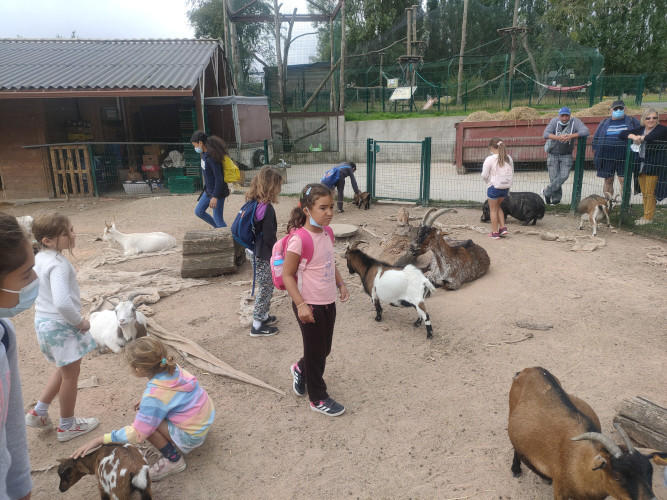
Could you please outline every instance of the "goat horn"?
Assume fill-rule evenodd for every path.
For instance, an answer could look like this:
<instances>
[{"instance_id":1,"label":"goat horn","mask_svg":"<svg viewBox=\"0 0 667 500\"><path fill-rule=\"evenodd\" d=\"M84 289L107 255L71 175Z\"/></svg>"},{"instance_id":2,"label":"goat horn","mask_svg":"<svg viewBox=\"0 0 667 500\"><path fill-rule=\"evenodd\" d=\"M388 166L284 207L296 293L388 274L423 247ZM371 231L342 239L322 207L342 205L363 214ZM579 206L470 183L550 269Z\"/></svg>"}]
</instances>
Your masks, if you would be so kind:
<instances>
[{"instance_id":1,"label":"goat horn","mask_svg":"<svg viewBox=\"0 0 667 500\"><path fill-rule=\"evenodd\" d=\"M425 225L426 222L429 215L435 211L436 211L436 208L430 208L424 215L422 221L421 220L421 225Z\"/></svg>"},{"instance_id":2,"label":"goat horn","mask_svg":"<svg viewBox=\"0 0 667 500\"><path fill-rule=\"evenodd\" d=\"M571 438L572 441L591 440L600 444L616 459L620 457L623 453L619 446L610 438L602 434L595 432L587 432L575 437Z\"/></svg>"},{"instance_id":3,"label":"goat horn","mask_svg":"<svg viewBox=\"0 0 667 500\"><path fill-rule=\"evenodd\" d=\"M437 218L446 213L449 212L457 213L458 212L454 209L448 208L446 208L438 210L429 217L427 223L424 225L431 226Z\"/></svg>"},{"instance_id":4,"label":"goat horn","mask_svg":"<svg viewBox=\"0 0 667 500\"><path fill-rule=\"evenodd\" d=\"M129 297L126 299L130 302L132 302L134 298L140 295L151 295L151 293L150 292L140 291L138 292L133 292L127 296Z\"/></svg>"},{"instance_id":5,"label":"goat horn","mask_svg":"<svg viewBox=\"0 0 667 500\"><path fill-rule=\"evenodd\" d=\"M622 438L626 445L630 453L634 453L636 451L628 435L624 430L618 423L614 423L614 426L617 431Z\"/></svg>"},{"instance_id":6,"label":"goat horn","mask_svg":"<svg viewBox=\"0 0 667 500\"><path fill-rule=\"evenodd\" d=\"M368 244L368 242L364 240L356 240L350 244L348 248L351 250L357 250L357 247L361 244L363 243Z\"/></svg>"}]
</instances>

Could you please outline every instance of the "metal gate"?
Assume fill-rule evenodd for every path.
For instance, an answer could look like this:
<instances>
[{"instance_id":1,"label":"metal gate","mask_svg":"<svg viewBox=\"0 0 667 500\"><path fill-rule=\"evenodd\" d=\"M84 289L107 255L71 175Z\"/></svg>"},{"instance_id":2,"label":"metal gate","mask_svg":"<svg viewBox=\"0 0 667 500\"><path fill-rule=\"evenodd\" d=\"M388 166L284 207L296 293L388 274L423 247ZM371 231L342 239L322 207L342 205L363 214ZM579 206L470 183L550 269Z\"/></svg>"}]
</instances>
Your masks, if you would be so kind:
<instances>
[{"instance_id":1,"label":"metal gate","mask_svg":"<svg viewBox=\"0 0 667 500\"><path fill-rule=\"evenodd\" d=\"M413 202L428 205L430 186L431 137L427 137L422 141L377 141L371 138L367 139L367 190L374 199L388 199Z\"/></svg>"}]
</instances>

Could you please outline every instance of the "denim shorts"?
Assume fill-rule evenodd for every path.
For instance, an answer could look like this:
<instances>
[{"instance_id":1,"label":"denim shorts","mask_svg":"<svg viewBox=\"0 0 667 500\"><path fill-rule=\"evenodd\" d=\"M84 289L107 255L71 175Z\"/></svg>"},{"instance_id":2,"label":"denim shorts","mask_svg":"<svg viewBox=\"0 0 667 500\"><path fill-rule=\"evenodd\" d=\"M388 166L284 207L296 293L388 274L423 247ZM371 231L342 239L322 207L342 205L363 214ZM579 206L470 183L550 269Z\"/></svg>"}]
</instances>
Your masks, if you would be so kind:
<instances>
[{"instance_id":1,"label":"denim shorts","mask_svg":"<svg viewBox=\"0 0 667 500\"><path fill-rule=\"evenodd\" d=\"M490 199L506 198L508 196L509 192L509 188L505 189L498 189L493 186L489 186L487 190L487 197Z\"/></svg>"},{"instance_id":2,"label":"denim shorts","mask_svg":"<svg viewBox=\"0 0 667 500\"><path fill-rule=\"evenodd\" d=\"M175 445L185 454L190 452L203 443L208 433L200 436L194 436L189 434L172 423L171 421L167 420L168 426L168 431L171 438Z\"/></svg>"}]
</instances>

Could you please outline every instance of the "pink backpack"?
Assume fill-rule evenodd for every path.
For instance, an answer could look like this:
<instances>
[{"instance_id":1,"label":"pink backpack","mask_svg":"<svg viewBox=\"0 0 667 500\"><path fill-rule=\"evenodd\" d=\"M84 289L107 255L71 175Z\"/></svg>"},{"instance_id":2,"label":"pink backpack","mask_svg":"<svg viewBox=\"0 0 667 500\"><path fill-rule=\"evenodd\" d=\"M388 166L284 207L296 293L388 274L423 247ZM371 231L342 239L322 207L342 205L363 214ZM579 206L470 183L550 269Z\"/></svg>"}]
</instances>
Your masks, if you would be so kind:
<instances>
[{"instance_id":1,"label":"pink backpack","mask_svg":"<svg viewBox=\"0 0 667 500\"><path fill-rule=\"evenodd\" d=\"M297 235L301 238L302 244L302 251L299 266L297 270L297 274L299 269L303 271L309 261L311 260L314 250L312 239L309 233L305 228L302 227L292 231L274 244L270 261L273 285L280 290L285 290L282 274L286 251L289 241L293 235ZM329 236L333 244L334 236L332 229L328 226L324 226L323 229ZM298 281L297 275L294 277Z\"/></svg>"}]
</instances>

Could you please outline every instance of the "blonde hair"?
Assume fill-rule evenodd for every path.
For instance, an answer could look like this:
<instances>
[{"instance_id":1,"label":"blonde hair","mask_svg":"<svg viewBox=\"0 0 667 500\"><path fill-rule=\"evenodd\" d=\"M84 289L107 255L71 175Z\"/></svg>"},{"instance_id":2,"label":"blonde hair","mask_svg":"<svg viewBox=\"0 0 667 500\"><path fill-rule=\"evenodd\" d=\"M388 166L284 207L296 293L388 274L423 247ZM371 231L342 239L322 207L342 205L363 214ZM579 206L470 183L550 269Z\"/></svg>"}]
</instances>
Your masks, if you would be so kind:
<instances>
[{"instance_id":1,"label":"blonde hair","mask_svg":"<svg viewBox=\"0 0 667 500\"><path fill-rule=\"evenodd\" d=\"M176 366L172 355L168 355L165 345L161 341L154 337L147 336L136 339L125 346L124 354L126 360L130 366L135 369L139 369L148 376L152 377L161 372L166 372L173 376Z\"/></svg>"},{"instance_id":2,"label":"blonde hair","mask_svg":"<svg viewBox=\"0 0 667 500\"><path fill-rule=\"evenodd\" d=\"M645 125L646 118L650 115L655 113L658 118L657 122L659 123L659 114L657 110L651 107L647 107L643 113L641 117L640 123L641 125Z\"/></svg>"},{"instance_id":3,"label":"blonde hair","mask_svg":"<svg viewBox=\"0 0 667 500\"><path fill-rule=\"evenodd\" d=\"M32 228L32 232L35 239L38 243L40 248L44 249L43 240L45 238L54 239L66 233L69 234L71 223L70 219L62 213L54 211L45 211L37 215L34 220ZM68 249L72 256L71 240Z\"/></svg>"},{"instance_id":4,"label":"blonde hair","mask_svg":"<svg viewBox=\"0 0 667 500\"><path fill-rule=\"evenodd\" d=\"M276 168L269 166L265 166L260 169L258 174L251 180L249 189L245 196L245 201L254 200L265 203L277 203L283 180L281 173Z\"/></svg>"},{"instance_id":5,"label":"blonde hair","mask_svg":"<svg viewBox=\"0 0 667 500\"><path fill-rule=\"evenodd\" d=\"M494 148L498 150L498 165L499 167L506 163L511 164L505 145L499 137L493 137L490 141L489 146Z\"/></svg>"}]
</instances>

